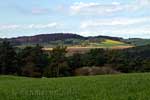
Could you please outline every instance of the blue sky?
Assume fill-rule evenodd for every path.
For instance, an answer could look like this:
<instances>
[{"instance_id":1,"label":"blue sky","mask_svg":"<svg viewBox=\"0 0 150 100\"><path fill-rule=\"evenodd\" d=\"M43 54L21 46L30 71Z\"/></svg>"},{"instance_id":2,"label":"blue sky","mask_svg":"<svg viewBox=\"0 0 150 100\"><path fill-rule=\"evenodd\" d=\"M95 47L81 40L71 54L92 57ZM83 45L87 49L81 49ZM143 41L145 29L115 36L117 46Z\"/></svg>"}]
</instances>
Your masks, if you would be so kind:
<instances>
[{"instance_id":1,"label":"blue sky","mask_svg":"<svg viewBox=\"0 0 150 100\"><path fill-rule=\"evenodd\" d=\"M76 33L80 35L87 36L106 35L113 36L117 36L127 38L139 37L140 38L150 38L150 0L1 0L0 7L0 35L1 38L8 37L27 36L39 34L54 33L64 32L65 33Z\"/></svg>"}]
</instances>

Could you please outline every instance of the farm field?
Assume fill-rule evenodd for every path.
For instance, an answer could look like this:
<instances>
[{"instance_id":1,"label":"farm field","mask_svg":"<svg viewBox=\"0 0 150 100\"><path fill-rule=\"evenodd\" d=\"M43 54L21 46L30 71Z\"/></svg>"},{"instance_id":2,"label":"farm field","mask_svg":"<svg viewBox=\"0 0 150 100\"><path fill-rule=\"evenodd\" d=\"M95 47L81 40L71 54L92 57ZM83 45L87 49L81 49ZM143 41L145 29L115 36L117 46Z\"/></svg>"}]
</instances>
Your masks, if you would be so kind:
<instances>
[{"instance_id":1,"label":"farm field","mask_svg":"<svg viewBox=\"0 0 150 100\"><path fill-rule=\"evenodd\" d=\"M109 48L120 46L128 46L130 45L123 42L115 40L107 39L106 38L103 42L97 43L90 43L91 45L89 46L96 46L100 47Z\"/></svg>"},{"instance_id":2,"label":"farm field","mask_svg":"<svg viewBox=\"0 0 150 100\"><path fill-rule=\"evenodd\" d=\"M108 49L125 49L134 47L135 46L131 46L127 45L129 46L113 46L108 48L108 47L101 46L97 47L92 46L90 47L91 46L87 47L78 47L80 46L67 47L67 51L69 54L80 53L85 53L91 50L92 49L101 49L99 48ZM42 48L44 49L42 50L49 51L53 50L53 48Z\"/></svg>"},{"instance_id":3,"label":"farm field","mask_svg":"<svg viewBox=\"0 0 150 100\"><path fill-rule=\"evenodd\" d=\"M92 49L100 48L107 49L125 49L134 47L134 46L127 44L123 42L113 40L107 39L105 41L98 43L99 42L95 43L91 43L93 42L88 43L88 45L84 46L79 45L71 46L67 46L67 50L69 54L79 53L83 53L87 52ZM43 50L50 51L54 48L49 48L45 47L44 49L43 47Z\"/></svg>"},{"instance_id":4,"label":"farm field","mask_svg":"<svg viewBox=\"0 0 150 100\"><path fill-rule=\"evenodd\" d=\"M49 78L51 79L45 78L40 79L30 78L21 77L9 76L0 76L0 99L3 100L149 100L150 96L149 97L150 91L150 73L144 73L142 74L130 74L110 75L95 76L79 77L58 78Z\"/></svg>"}]
</instances>

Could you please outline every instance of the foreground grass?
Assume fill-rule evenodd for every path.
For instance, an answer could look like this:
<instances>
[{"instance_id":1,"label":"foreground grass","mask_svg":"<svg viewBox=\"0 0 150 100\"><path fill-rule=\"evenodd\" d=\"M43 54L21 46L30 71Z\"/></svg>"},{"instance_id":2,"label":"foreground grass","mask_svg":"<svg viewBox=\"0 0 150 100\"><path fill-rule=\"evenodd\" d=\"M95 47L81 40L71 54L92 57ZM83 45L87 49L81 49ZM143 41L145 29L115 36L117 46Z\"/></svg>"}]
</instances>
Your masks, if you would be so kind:
<instances>
[{"instance_id":1,"label":"foreground grass","mask_svg":"<svg viewBox=\"0 0 150 100\"><path fill-rule=\"evenodd\" d=\"M44 78L40 79L28 78L9 76L0 76L0 99L3 100L149 100L150 96L150 76L149 72L144 74L140 74L114 75L99 76L81 77L75 77L51 79Z\"/></svg>"}]
</instances>

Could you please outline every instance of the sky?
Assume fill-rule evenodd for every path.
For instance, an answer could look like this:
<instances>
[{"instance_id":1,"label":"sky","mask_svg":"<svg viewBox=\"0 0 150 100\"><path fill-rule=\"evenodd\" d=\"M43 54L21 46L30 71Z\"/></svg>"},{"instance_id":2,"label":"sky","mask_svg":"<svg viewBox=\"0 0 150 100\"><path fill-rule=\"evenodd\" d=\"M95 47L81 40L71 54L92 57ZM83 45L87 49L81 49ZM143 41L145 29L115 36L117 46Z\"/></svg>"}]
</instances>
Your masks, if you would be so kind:
<instances>
[{"instance_id":1,"label":"sky","mask_svg":"<svg viewBox=\"0 0 150 100\"><path fill-rule=\"evenodd\" d=\"M27 36L39 34L56 33L75 33L84 36L94 36L101 35L114 36L128 38L150 38L150 0L0 0L0 34L0 38L6 38L22 36Z\"/></svg>"}]
</instances>

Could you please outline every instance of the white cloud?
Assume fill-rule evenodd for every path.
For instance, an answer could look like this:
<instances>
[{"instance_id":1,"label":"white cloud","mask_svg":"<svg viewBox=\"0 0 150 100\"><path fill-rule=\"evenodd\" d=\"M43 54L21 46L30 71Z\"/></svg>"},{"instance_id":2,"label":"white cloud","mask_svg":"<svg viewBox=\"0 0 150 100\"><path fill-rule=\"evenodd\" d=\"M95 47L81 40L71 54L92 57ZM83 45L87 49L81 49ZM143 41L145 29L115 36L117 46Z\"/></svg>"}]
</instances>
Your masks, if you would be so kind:
<instances>
[{"instance_id":1,"label":"white cloud","mask_svg":"<svg viewBox=\"0 0 150 100\"><path fill-rule=\"evenodd\" d=\"M144 38L150 38L150 24L149 26L150 21L150 17L141 17L139 18L117 18L107 19L93 20L89 20L81 22L80 27L80 35L88 36L101 35L115 36L129 38L133 37Z\"/></svg>"},{"instance_id":2,"label":"white cloud","mask_svg":"<svg viewBox=\"0 0 150 100\"><path fill-rule=\"evenodd\" d=\"M43 14L48 13L49 10L45 8L32 8L31 13L34 14Z\"/></svg>"},{"instance_id":3,"label":"white cloud","mask_svg":"<svg viewBox=\"0 0 150 100\"><path fill-rule=\"evenodd\" d=\"M150 0L137 0L137 3L141 5L146 6L146 5L149 6L150 4Z\"/></svg>"},{"instance_id":4,"label":"white cloud","mask_svg":"<svg viewBox=\"0 0 150 100\"><path fill-rule=\"evenodd\" d=\"M59 26L61 25L55 22L51 23L45 24L32 24L24 25L10 24L0 25L0 30L14 29L42 29L49 28L53 28L57 26Z\"/></svg>"},{"instance_id":5,"label":"white cloud","mask_svg":"<svg viewBox=\"0 0 150 100\"><path fill-rule=\"evenodd\" d=\"M119 29L115 28L106 30L105 29L97 30L97 31L90 29L85 30L85 31L83 30L79 32L80 35L87 36L96 36L100 35L111 36L117 37L132 38L150 38L150 28L146 27L138 27L136 28L123 28Z\"/></svg>"},{"instance_id":6,"label":"white cloud","mask_svg":"<svg viewBox=\"0 0 150 100\"><path fill-rule=\"evenodd\" d=\"M141 18L117 18L107 19L93 20L89 20L81 22L81 23L80 27L83 28L97 27L106 26L124 26L136 24L142 24L140 23L150 22L150 18L148 17L145 17Z\"/></svg>"},{"instance_id":7,"label":"white cloud","mask_svg":"<svg viewBox=\"0 0 150 100\"><path fill-rule=\"evenodd\" d=\"M6 24L4 25L0 25L0 28L1 30L6 29L15 29L20 27L20 25L12 24Z\"/></svg>"},{"instance_id":8,"label":"white cloud","mask_svg":"<svg viewBox=\"0 0 150 100\"><path fill-rule=\"evenodd\" d=\"M95 14L93 13L98 14L102 14L106 13L115 12L122 9L121 7L120 9L120 3L116 2L111 3L113 4L107 5L103 5L99 3L93 3L95 2L87 3L80 2L78 3L79 2L75 3L70 7L72 14Z\"/></svg>"},{"instance_id":9,"label":"white cloud","mask_svg":"<svg viewBox=\"0 0 150 100\"><path fill-rule=\"evenodd\" d=\"M32 28L30 29L37 28L35 29L41 28L39 29L44 28L50 28L55 27L59 24L55 23L50 23L48 24L32 24L27 26L27 28Z\"/></svg>"},{"instance_id":10,"label":"white cloud","mask_svg":"<svg viewBox=\"0 0 150 100\"><path fill-rule=\"evenodd\" d=\"M149 7L150 5L150 0L135 0L135 2L128 4L122 4L119 2L113 2L110 4L102 4L93 2L87 3L81 2L77 2L70 6L71 13L73 14L77 14L90 15L95 14L93 15L102 14L110 14L121 11L135 11L144 7Z\"/></svg>"}]
</instances>

